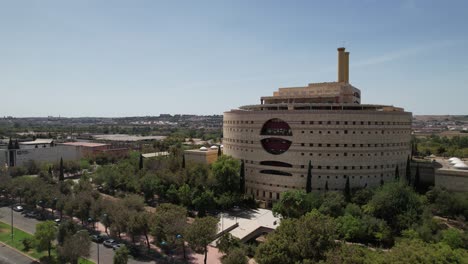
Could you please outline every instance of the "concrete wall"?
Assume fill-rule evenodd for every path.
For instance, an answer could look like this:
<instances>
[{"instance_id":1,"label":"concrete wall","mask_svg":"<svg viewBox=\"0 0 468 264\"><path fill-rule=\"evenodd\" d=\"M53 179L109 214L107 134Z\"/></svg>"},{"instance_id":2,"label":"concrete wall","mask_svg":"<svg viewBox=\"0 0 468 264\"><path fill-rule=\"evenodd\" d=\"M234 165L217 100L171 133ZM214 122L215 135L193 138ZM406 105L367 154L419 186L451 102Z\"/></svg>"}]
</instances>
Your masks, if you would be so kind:
<instances>
[{"instance_id":1,"label":"concrete wall","mask_svg":"<svg viewBox=\"0 0 468 264\"><path fill-rule=\"evenodd\" d=\"M51 162L49 163L58 162L62 157L64 161L69 160L80 160L83 156L82 150L81 152L79 148L73 146L57 145L57 146L46 148L21 149L17 150L13 150L15 159L15 166L23 166L27 162L31 160L39 163L46 162ZM0 161L3 166L8 159L8 150L3 150L3 148L0 152Z\"/></svg>"},{"instance_id":2,"label":"concrete wall","mask_svg":"<svg viewBox=\"0 0 468 264\"><path fill-rule=\"evenodd\" d=\"M455 170L447 169L438 169L435 173L435 187L443 187L450 191L463 192L468 192L468 171Z\"/></svg>"},{"instance_id":3,"label":"concrete wall","mask_svg":"<svg viewBox=\"0 0 468 264\"><path fill-rule=\"evenodd\" d=\"M431 162L422 162L412 161L411 164L411 174L413 178L416 173L416 167L419 166L420 176L420 182L424 184L425 185L434 185L435 183L435 164Z\"/></svg>"},{"instance_id":4,"label":"concrete wall","mask_svg":"<svg viewBox=\"0 0 468 264\"><path fill-rule=\"evenodd\" d=\"M214 163L217 159L218 150L209 150L205 151L195 150L186 150L184 153L186 162L190 162L206 164L210 164Z\"/></svg>"}]
</instances>

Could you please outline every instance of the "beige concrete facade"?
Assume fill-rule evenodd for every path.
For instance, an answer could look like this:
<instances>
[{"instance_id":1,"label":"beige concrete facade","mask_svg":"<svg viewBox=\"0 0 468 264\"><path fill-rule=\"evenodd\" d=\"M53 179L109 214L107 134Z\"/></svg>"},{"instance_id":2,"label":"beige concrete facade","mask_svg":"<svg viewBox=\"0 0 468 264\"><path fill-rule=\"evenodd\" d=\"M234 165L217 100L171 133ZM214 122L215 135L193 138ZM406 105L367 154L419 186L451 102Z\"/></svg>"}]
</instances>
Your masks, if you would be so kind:
<instances>
[{"instance_id":1,"label":"beige concrete facade","mask_svg":"<svg viewBox=\"0 0 468 264\"><path fill-rule=\"evenodd\" d=\"M278 200L282 192L293 189L305 190L309 160L312 165L312 190L323 190L327 183L330 190L340 190L344 188L347 178L350 178L351 187L378 186L382 180L387 181L394 179L396 167L400 168L400 175L404 175L407 158L410 154L411 124L412 114L400 108L389 106L360 104L360 91L347 83L349 70L345 64L340 74L340 82L311 84L306 87L280 89L271 97L262 97L261 104L245 106L224 113L223 136L224 153L245 161L246 192L261 200ZM329 101L322 99L337 96L352 96L335 101ZM343 63L348 60L343 55Z\"/></svg>"},{"instance_id":2,"label":"beige concrete facade","mask_svg":"<svg viewBox=\"0 0 468 264\"><path fill-rule=\"evenodd\" d=\"M218 156L218 150L210 150L212 149L206 150L202 150L197 149L193 150L185 150L184 153L185 158L186 162L190 162L206 164L211 164L215 162L217 160Z\"/></svg>"},{"instance_id":3,"label":"beige concrete facade","mask_svg":"<svg viewBox=\"0 0 468 264\"><path fill-rule=\"evenodd\" d=\"M445 188L450 191L463 192L468 192L468 171L457 170L449 169L439 169L435 171L435 187L441 187Z\"/></svg>"}]
</instances>

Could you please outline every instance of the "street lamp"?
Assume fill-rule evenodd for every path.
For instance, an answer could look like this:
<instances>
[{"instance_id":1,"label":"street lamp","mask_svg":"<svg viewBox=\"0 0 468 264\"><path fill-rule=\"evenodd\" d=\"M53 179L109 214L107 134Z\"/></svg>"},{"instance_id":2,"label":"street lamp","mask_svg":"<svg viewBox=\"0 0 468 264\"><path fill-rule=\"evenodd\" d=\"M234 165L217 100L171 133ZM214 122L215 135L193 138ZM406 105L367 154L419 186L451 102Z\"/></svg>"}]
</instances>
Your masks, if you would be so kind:
<instances>
[{"instance_id":1,"label":"street lamp","mask_svg":"<svg viewBox=\"0 0 468 264\"><path fill-rule=\"evenodd\" d=\"M177 240L182 239L183 252L184 256L184 261L186 258L185 243L183 239L183 236L181 234L177 234L176 237Z\"/></svg>"},{"instance_id":2,"label":"street lamp","mask_svg":"<svg viewBox=\"0 0 468 264\"><path fill-rule=\"evenodd\" d=\"M52 216L53 214L55 218L54 210L55 211L56 210L56 206L58 199L59 198L55 197L53 199Z\"/></svg>"},{"instance_id":3,"label":"street lamp","mask_svg":"<svg viewBox=\"0 0 468 264\"><path fill-rule=\"evenodd\" d=\"M14 234L14 230L13 213L14 202L12 201L11 206L11 239L13 243ZM11 194L12 196L12 200L13 200L13 193Z\"/></svg>"},{"instance_id":4,"label":"street lamp","mask_svg":"<svg viewBox=\"0 0 468 264\"><path fill-rule=\"evenodd\" d=\"M105 213L103 215L104 220L103 218L104 222L105 230L106 235L107 234L107 230L108 226L107 227L108 221L108 215L109 214Z\"/></svg>"}]
</instances>

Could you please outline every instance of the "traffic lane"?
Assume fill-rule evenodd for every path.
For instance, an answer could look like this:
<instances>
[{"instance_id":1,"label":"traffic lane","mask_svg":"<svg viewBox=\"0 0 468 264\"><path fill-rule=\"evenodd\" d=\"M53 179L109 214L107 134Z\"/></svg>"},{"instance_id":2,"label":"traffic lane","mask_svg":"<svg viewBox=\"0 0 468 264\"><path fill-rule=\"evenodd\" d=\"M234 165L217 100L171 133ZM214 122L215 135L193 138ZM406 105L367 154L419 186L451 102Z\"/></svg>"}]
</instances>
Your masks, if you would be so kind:
<instances>
[{"instance_id":1,"label":"traffic lane","mask_svg":"<svg viewBox=\"0 0 468 264\"><path fill-rule=\"evenodd\" d=\"M14 227L21 229L29 233L34 234L36 230L36 224L41 222L33 218L28 218L18 212L13 211L14 221ZM100 246L100 251L99 257L100 263L112 263L113 261L114 252L112 249L104 247L101 243ZM0 207L0 221L10 224L11 222L11 207ZM90 254L90 259L97 263L97 247L96 243L92 242ZM139 261L129 258L129 264L156 263L152 261L148 262L143 261Z\"/></svg>"},{"instance_id":2,"label":"traffic lane","mask_svg":"<svg viewBox=\"0 0 468 264\"><path fill-rule=\"evenodd\" d=\"M13 223L14 227L21 229L29 233L34 234L36 229L36 224L40 222L39 221L35 219L31 218L27 218L20 213L21 212L17 212L13 211ZM11 208L7 207L1 207L0 210L0 220L8 224L11 224Z\"/></svg>"},{"instance_id":3,"label":"traffic lane","mask_svg":"<svg viewBox=\"0 0 468 264\"><path fill-rule=\"evenodd\" d=\"M38 263L31 259L6 246L4 244L0 244L0 264L25 264Z\"/></svg>"},{"instance_id":4,"label":"traffic lane","mask_svg":"<svg viewBox=\"0 0 468 264\"><path fill-rule=\"evenodd\" d=\"M90 259L96 263L98 263L97 261L97 246L99 245L99 258L100 262L99 263L113 263L114 252L111 248L107 248L102 245L103 244L97 244L93 242L92 242L91 246L90 255Z\"/></svg>"},{"instance_id":5,"label":"traffic lane","mask_svg":"<svg viewBox=\"0 0 468 264\"><path fill-rule=\"evenodd\" d=\"M105 247L103 244L99 244L99 258L100 262L98 263L113 263L113 258L115 253L113 249ZM97 244L93 242L92 242L89 259L97 263ZM149 260L148 261L136 260L129 256L128 263L131 264L154 264L157 262Z\"/></svg>"}]
</instances>

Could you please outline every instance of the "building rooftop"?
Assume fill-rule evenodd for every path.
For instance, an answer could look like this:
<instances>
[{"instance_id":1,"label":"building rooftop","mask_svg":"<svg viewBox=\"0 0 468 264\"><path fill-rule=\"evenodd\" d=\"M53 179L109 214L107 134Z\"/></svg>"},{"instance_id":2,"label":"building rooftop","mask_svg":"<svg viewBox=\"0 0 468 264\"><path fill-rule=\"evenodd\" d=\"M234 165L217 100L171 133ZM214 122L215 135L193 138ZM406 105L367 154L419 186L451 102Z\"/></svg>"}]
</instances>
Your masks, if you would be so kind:
<instances>
[{"instance_id":1,"label":"building rooftop","mask_svg":"<svg viewBox=\"0 0 468 264\"><path fill-rule=\"evenodd\" d=\"M20 145L33 145L46 144L50 144L55 140L51 139L37 139L33 141L19 142Z\"/></svg>"},{"instance_id":2,"label":"building rooftop","mask_svg":"<svg viewBox=\"0 0 468 264\"><path fill-rule=\"evenodd\" d=\"M281 219L274 216L271 210L263 209L259 208L259 209L244 210L244 209L233 210L219 214L220 218L218 225L218 233L224 230L233 229L228 232L233 236L239 238L243 243L250 239L256 236L260 235L266 230L273 231L279 226ZM238 225L236 228L236 224Z\"/></svg>"},{"instance_id":3,"label":"building rooftop","mask_svg":"<svg viewBox=\"0 0 468 264\"><path fill-rule=\"evenodd\" d=\"M166 151L162 152L148 153L146 153L141 155L145 158L150 158L162 156L168 156L170 153Z\"/></svg>"},{"instance_id":4,"label":"building rooftop","mask_svg":"<svg viewBox=\"0 0 468 264\"><path fill-rule=\"evenodd\" d=\"M166 138L166 136L140 136L136 135L118 134L106 134L102 135L94 135L93 138L97 140L116 141L120 141L131 142L149 140L162 140Z\"/></svg>"},{"instance_id":5,"label":"building rooftop","mask_svg":"<svg viewBox=\"0 0 468 264\"><path fill-rule=\"evenodd\" d=\"M109 144L98 143L90 142L68 142L64 143L61 143L61 145L75 146L90 147L96 147L109 146Z\"/></svg>"}]
</instances>

